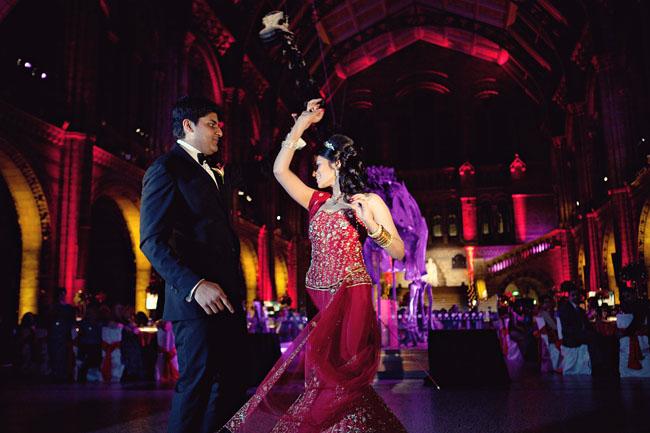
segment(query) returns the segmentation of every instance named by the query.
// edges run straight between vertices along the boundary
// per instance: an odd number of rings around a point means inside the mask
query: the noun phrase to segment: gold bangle
[[[377,237],[372,239],[382,248],[386,248],[389,247],[392,243],[393,239],[393,235],[382,226],[381,227],[381,231]]]
[[[383,229],[383,226],[380,224],[378,224],[378,228],[374,231],[371,233],[372,232],[368,232],[368,236],[373,239],[374,239],[378,238],[381,233]]]

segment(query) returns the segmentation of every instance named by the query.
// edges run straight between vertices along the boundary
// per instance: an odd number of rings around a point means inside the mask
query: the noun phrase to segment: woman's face
[[[323,188],[332,187],[336,179],[335,168],[334,164],[327,159],[321,156],[317,156],[315,162],[316,167],[313,174],[317,182],[318,188]]]

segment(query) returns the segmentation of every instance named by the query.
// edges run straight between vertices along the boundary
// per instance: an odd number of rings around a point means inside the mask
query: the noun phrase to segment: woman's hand
[[[369,232],[374,232],[380,226],[376,223],[373,212],[368,202],[369,198],[364,194],[356,194],[351,197],[350,201],[350,205],[356,213],[358,218],[363,222]]]
[[[325,110],[319,106],[322,101],[321,97],[317,99],[313,99],[308,102],[306,110],[301,113],[299,117],[294,117],[295,122],[294,128],[298,127],[303,131],[307,129],[312,125],[321,121],[324,115]]]

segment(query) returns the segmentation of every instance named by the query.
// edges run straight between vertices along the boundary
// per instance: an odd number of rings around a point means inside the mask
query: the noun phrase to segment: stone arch
[[[135,281],[134,294],[135,292],[134,304],[136,311],[146,311],[146,294],[150,283],[152,267],[149,261],[140,249],[140,212],[139,191],[122,186],[118,187],[111,185],[119,185],[124,183],[114,178],[112,182],[108,179],[104,179],[103,186],[101,183],[93,192],[93,205],[99,198],[104,197],[114,202],[119,209],[127,229],[135,262]]]
[[[255,245],[252,241],[246,238],[240,238],[240,258],[246,290],[246,301],[248,306],[251,306],[253,301],[257,296],[257,272],[258,258]]]
[[[577,261],[577,272],[579,280],[582,284],[582,287],[585,288],[586,286],[586,279],[589,277],[585,274],[586,258],[586,254],[584,245],[580,244]]]
[[[15,206],[20,231],[21,245],[20,275],[18,305],[18,318],[22,317],[27,312],[38,313],[38,304],[39,279],[44,248],[49,240],[51,228],[50,212],[44,191],[33,169],[23,155],[5,141],[0,141],[0,173],[7,185]]]
[[[508,274],[499,286],[498,294],[504,294],[513,284],[522,289],[534,291],[538,297],[547,294],[552,287],[556,285],[553,279],[547,275],[544,271],[537,269],[525,269]]]
[[[276,252],[274,259],[274,274],[275,284],[277,299],[279,299],[287,293],[288,274],[288,270],[287,261],[284,255],[280,252]]]
[[[644,264],[647,271],[650,271],[650,218],[648,218],[650,214],[650,199],[644,203],[641,213],[638,230],[638,254],[639,258]],[[647,284],[648,284],[647,291],[650,296],[650,278]]]
[[[189,83],[198,77],[189,78],[189,74],[194,62],[199,59],[201,59],[210,83],[211,90],[209,95],[204,94],[194,96],[202,96],[212,98],[219,106],[223,105],[223,90],[224,88],[222,76],[218,61],[211,46],[201,38],[197,38],[193,35],[187,35],[190,40],[187,53],[188,53],[186,66],[188,79],[187,86],[188,93],[198,93],[196,92],[190,92]]]

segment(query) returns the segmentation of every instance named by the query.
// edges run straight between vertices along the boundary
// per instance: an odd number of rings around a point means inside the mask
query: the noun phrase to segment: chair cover
[[[591,375],[591,360],[589,355],[588,346],[584,344],[578,347],[571,348],[561,344],[561,351],[562,359],[560,363],[561,372],[565,375]],[[557,318],[558,337],[563,340],[561,320]]]

